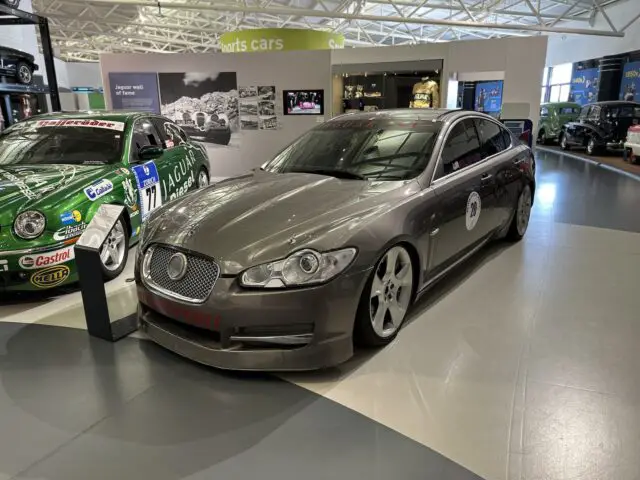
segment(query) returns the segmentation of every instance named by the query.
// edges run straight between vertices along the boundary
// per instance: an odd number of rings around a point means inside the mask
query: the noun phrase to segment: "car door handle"
[[[493,177],[493,175],[491,174],[485,174],[481,176],[481,181],[484,183],[488,183]]]

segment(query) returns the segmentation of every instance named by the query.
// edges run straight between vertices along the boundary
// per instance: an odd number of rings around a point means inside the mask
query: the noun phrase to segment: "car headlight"
[[[339,274],[350,265],[357,252],[355,248],[347,248],[345,249],[321,253],[310,249],[306,249],[295,252],[284,259],[252,267],[243,272],[240,278],[241,285],[246,287],[277,288],[312,285],[326,282]]]
[[[46,225],[46,220],[43,214],[37,211],[25,211],[17,216],[14,222],[14,230],[17,235],[23,239],[32,239],[36,238],[42,234]]]

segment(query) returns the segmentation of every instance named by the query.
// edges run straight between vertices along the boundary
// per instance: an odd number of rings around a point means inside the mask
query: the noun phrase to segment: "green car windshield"
[[[0,136],[0,165],[35,165],[58,164],[83,165],[102,165],[120,162],[124,140],[124,125],[119,122],[110,122],[98,120],[78,120],[74,125],[71,121],[55,120],[38,121],[31,120],[19,123],[6,130]],[[103,126],[94,127],[90,122]],[[88,123],[83,126],[82,122]]]
[[[311,130],[262,167],[263,170],[278,173],[306,172],[330,175],[343,178],[394,181],[414,178],[423,171],[430,158],[434,143],[441,126],[440,122],[408,120],[404,122],[357,120],[333,120]]]

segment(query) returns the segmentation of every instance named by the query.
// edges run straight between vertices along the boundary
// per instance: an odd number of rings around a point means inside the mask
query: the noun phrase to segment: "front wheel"
[[[122,217],[121,216],[105,241],[100,251],[100,257],[102,265],[102,273],[104,281],[109,281],[119,276],[127,263],[129,246],[128,230]]]
[[[541,130],[538,135],[538,142],[539,144],[544,145],[548,143],[545,130]]]
[[[527,230],[530,218],[532,203],[532,191],[530,185],[526,184],[523,188],[518,198],[518,199],[513,217],[506,239],[514,242],[521,240],[524,236]]]
[[[587,142],[586,149],[586,153],[589,155],[595,155],[597,152],[597,145],[595,139],[592,137],[590,137]]]
[[[566,151],[571,149],[569,145],[565,134],[561,132],[560,137],[560,145],[563,151],[564,150]]]
[[[207,169],[201,168],[199,171],[196,182],[197,188],[200,189],[205,187],[209,185],[209,176],[206,170]]]
[[[405,319],[414,294],[414,283],[413,266],[410,254],[404,246],[397,245],[388,249],[377,263],[363,291],[358,310],[354,330],[355,339],[357,343],[369,347],[386,345],[394,339]]]

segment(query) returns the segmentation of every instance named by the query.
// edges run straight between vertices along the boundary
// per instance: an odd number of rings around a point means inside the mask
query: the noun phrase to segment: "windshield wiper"
[[[367,180],[364,176],[354,172],[346,170],[322,168],[313,169],[313,168],[308,169],[302,168],[296,168],[292,169],[288,169],[285,173],[306,173],[323,175],[330,176],[337,178],[346,179],[363,180]]]

